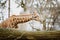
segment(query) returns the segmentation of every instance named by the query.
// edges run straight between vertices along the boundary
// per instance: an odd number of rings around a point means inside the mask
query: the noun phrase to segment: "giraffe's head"
[[[33,14],[33,18],[32,16],[33,20],[40,21],[40,15],[39,17],[38,13],[34,12]]]

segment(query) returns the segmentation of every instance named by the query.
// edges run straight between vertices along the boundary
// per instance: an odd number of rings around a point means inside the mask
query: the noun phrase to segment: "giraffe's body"
[[[33,15],[31,14],[14,15],[9,18],[8,19],[4,21],[0,24],[0,27],[7,28],[8,27],[8,28],[19,28],[17,26],[18,23],[24,23],[34,19],[34,20],[38,20],[40,18],[38,16],[35,12]],[[33,17],[32,16],[33,16]]]

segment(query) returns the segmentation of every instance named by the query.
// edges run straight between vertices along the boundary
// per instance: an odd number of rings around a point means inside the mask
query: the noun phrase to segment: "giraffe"
[[[40,21],[40,20],[39,16],[35,13],[31,14],[27,14],[15,15],[10,16],[10,17],[1,23],[0,22],[0,27],[5,28],[18,28],[17,24],[22,23],[29,22],[27,21],[33,20]]]

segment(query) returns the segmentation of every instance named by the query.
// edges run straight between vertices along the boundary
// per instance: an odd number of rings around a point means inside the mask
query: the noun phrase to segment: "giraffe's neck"
[[[33,19],[32,16],[33,15],[19,15],[21,16],[16,16],[15,18],[15,22],[16,24],[20,23],[24,23],[29,21]]]

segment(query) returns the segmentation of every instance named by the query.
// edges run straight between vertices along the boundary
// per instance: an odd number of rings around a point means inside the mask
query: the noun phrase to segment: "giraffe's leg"
[[[10,23],[7,28],[12,28],[12,25]]]

